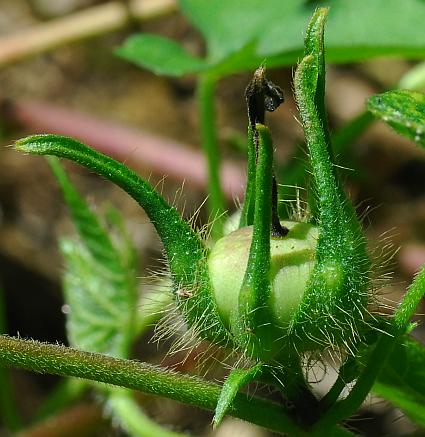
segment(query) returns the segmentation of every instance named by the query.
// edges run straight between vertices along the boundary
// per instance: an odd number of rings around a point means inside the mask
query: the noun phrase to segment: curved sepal
[[[183,220],[177,210],[166,202],[150,185],[134,172],[121,163],[107,156],[102,154],[71,138],[55,135],[35,135],[17,141],[15,146],[18,151],[40,155],[52,155],[72,160],[94,171],[118,185],[140,204],[147,214],[158,232],[165,250],[175,290],[176,297],[189,325],[199,327],[209,327],[204,331],[205,336],[216,341],[226,341],[227,337],[226,331],[222,328],[212,299],[206,260],[206,249],[197,234],[187,222]]]
[[[213,421],[213,426],[215,427],[219,425],[229,410],[234,399],[241,388],[260,376],[262,371],[263,365],[259,363],[248,369],[233,369],[228,376],[223,385],[217,404]]]
[[[296,338],[300,338],[308,348],[318,344],[333,344],[343,342],[349,347],[358,340],[358,328],[357,323],[363,319],[368,299],[367,295],[369,264],[364,236],[354,210],[342,187],[331,155],[325,118],[323,96],[324,91],[323,26],[327,10],[319,9],[313,17],[306,39],[306,55],[297,68],[295,76],[295,93],[305,133],[317,195],[319,228],[320,232],[317,247],[317,261],[302,302],[293,321],[293,330]]]
[[[232,325],[236,327],[236,336],[240,345],[248,356],[259,357],[263,359],[274,354],[277,344],[275,339],[270,337],[270,322],[271,316],[267,304],[271,292],[270,275],[270,249],[272,189],[273,144],[268,128],[258,123],[256,129],[259,136],[258,159],[256,171],[255,196],[255,204],[253,234],[246,271],[239,295],[238,312],[238,320]]]

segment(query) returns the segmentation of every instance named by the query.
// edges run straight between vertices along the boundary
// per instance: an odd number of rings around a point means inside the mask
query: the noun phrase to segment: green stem
[[[261,374],[259,380],[275,387],[282,391],[285,396],[286,400],[290,402],[295,408],[294,412],[299,422],[306,426],[315,422],[317,418],[319,403],[317,399],[310,389],[304,375],[304,371],[301,364],[300,356],[294,351],[288,352],[281,362],[280,360],[281,367],[277,368],[264,366]]]
[[[200,75],[198,86],[198,101],[200,117],[201,139],[202,146],[207,160],[208,170],[208,202],[210,218],[214,220],[212,227],[212,236],[216,239],[223,235],[223,214],[225,210],[225,205],[224,198],[220,182],[220,160],[218,144],[216,132],[216,120],[214,104],[215,89],[217,81],[215,77],[207,74]]]
[[[408,289],[408,290],[401,303],[394,314],[393,321],[395,328],[399,335],[404,334],[409,324],[410,320],[415,313],[417,307],[425,294],[425,267],[423,267],[414,280]]]
[[[221,392],[221,386],[198,378],[180,374],[151,365],[134,361],[113,358],[109,356],[86,352],[62,346],[42,343],[31,340],[24,340],[0,335],[0,364],[7,366],[13,366],[41,373],[47,373],[65,376],[72,376],[119,386],[169,398],[191,405],[208,410],[214,411]],[[289,417],[284,414],[283,409],[279,404],[242,394],[237,394],[229,410],[230,414],[235,417],[246,420],[279,433],[303,437],[309,435],[300,429]]]
[[[352,356],[349,356],[340,368],[338,376],[331,388],[328,392],[320,401],[319,409],[324,412],[331,408],[337,401],[341,393],[348,383],[352,382],[358,374],[356,357]]]

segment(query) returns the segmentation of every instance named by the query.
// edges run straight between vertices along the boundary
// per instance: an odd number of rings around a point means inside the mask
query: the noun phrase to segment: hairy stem
[[[394,315],[393,321],[395,328],[399,335],[404,334],[407,328],[411,318],[415,313],[417,307],[425,294],[425,267],[423,267],[414,280],[396,311]]]
[[[99,354],[86,352],[62,346],[42,343],[31,340],[24,340],[0,335],[0,364],[7,366],[13,366],[41,373],[48,373],[65,376],[72,376],[124,387],[169,398],[201,408],[209,410],[215,409],[221,390],[219,385],[196,378],[180,374],[151,365],[134,361],[118,359]],[[295,436],[307,436],[308,434],[299,429],[283,411],[282,407],[278,404],[242,394],[237,394],[229,410],[230,414],[235,417],[246,420],[279,433]]]

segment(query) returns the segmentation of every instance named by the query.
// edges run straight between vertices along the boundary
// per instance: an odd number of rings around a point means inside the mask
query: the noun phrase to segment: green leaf
[[[233,369],[228,376],[224,384],[218,400],[213,421],[214,427],[218,426],[222,421],[224,417],[229,410],[234,399],[241,388],[258,377],[262,370],[262,364],[260,363],[248,369]]]
[[[180,7],[183,13],[200,32],[206,41],[207,49],[207,61],[195,60],[179,46],[158,37],[158,41],[151,35],[147,35],[147,44],[141,48],[140,54],[144,58],[137,63],[160,74],[178,75],[197,72],[203,69],[210,69],[220,76],[256,67],[266,59],[268,67],[292,64],[296,62],[303,50],[303,32],[310,15],[314,12],[315,6],[322,4],[330,7],[327,40],[328,62],[352,62],[384,55],[399,55],[407,57],[424,59],[425,55],[425,44],[421,30],[425,17],[425,3],[421,0],[404,0],[402,8],[399,0],[368,0],[348,1],[330,0],[319,2],[296,0],[246,0],[242,3],[238,0],[180,0]],[[150,52],[151,47],[156,53]]]
[[[373,387],[373,391],[378,395],[386,399],[403,410],[406,414],[420,426],[425,427],[425,350],[424,346],[415,340],[406,336],[403,341],[398,343],[392,353]]]
[[[67,331],[71,344],[84,350],[103,353],[118,357],[127,357],[134,330],[133,322],[137,296],[135,278],[135,257],[128,258],[126,263],[121,251],[117,250],[111,241],[107,232],[101,225],[69,180],[58,159],[50,157],[49,162],[62,190],[79,234],[80,239],[62,239],[60,245],[65,261],[64,290],[66,303],[70,306],[67,318]],[[128,252],[134,253],[134,249],[130,246]],[[126,244],[132,244],[126,239]]]
[[[123,357],[127,356],[129,343],[129,316],[133,313],[135,306],[134,300],[129,298],[128,286],[125,282],[125,276],[119,276],[110,271],[96,260],[87,249],[85,245],[77,241],[69,239],[62,239],[60,243],[61,251],[65,259],[66,269],[64,279],[64,287],[65,299],[70,308],[67,320],[67,326],[68,336],[71,344],[83,350],[105,353],[112,356]]]
[[[202,0],[181,0],[180,5],[183,12],[197,29],[201,32],[206,40],[208,49],[208,57],[211,62],[218,63],[252,43],[260,39],[266,30],[274,26],[284,27],[288,32],[288,26],[292,31],[286,33],[284,38],[280,38],[291,43],[297,40],[299,50],[302,46],[302,39],[301,30],[304,26],[310,11],[304,12],[302,2],[298,0],[287,0],[283,2],[279,0],[246,0],[242,3],[237,0]],[[291,38],[297,31],[301,32],[296,38]],[[295,27],[292,23],[296,23]]]
[[[425,3],[421,0],[390,0],[361,0],[353,1],[327,0],[319,2],[312,2],[318,5],[322,5],[330,8],[326,42],[328,62],[350,62],[362,60],[381,55],[400,55],[408,57],[425,58],[425,43],[422,30],[425,17]],[[299,49],[300,35],[295,34],[301,30],[299,22],[303,20],[313,11],[305,9],[304,18],[299,11],[296,17],[288,16],[266,27],[263,35],[258,45],[258,55],[267,56],[274,56],[280,53]],[[295,17],[298,23],[291,22]]]
[[[104,265],[108,269],[119,274],[123,271],[123,266],[117,252],[114,247],[107,233],[100,224],[98,219],[92,212],[70,181],[58,159],[53,157],[47,158],[52,171],[56,178],[60,186],[66,202],[70,210],[74,225],[75,225],[85,246],[95,260],[100,264]]]
[[[123,45],[116,50],[117,55],[137,65],[152,71],[157,74],[173,76],[180,76],[189,73],[198,72],[206,68],[206,62],[202,59],[191,55],[179,44],[169,39],[159,36],[151,34],[136,34],[131,36],[125,41]]]
[[[420,146],[425,147],[425,94],[418,92],[403,90],[396,90],[376,95],[369,98],[367,102],[367,109],[373,113],[376,117],[380,118],[387,123],[397,132],[416,142]]]

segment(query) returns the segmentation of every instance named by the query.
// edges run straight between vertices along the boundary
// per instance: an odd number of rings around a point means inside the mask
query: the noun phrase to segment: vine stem
[[[172,399],[207,410],[214,410],[221,391],[221,386],[198,378],[181,374],[145,363],[114,358],[104,355],[86,352],[58,345],[42,343],[32,340],[26,340],[5,336],[0,336],[0,364],[4,366],[12,366],[29,370],[39,373],[48,373],[63,376],[72,376],[124,387]],[[279,433],[302,437],[310,435],[298,427],[284,412],[283,407],[278,404],[243,394],[237,394],[228,412],[233,416],[254,423]],[[339,430],[341,435],[345,435],[345,430]]]
[[[216,125],[216,120],[214,102],[215,90],[217,82],[216,78],[209,74],[202,74],[199,79],[198,86],[198,102],[200,117],[200,122],[201,142],[207,162],[208,170],[208,190],[209,196],[208,201],[209,213],[210,217],[214,222],[212,230],[212,236],[216,238],[222,237],[223,229],[223,214],[225,210],[225,203],[220,181],[220,160],[217,142]]]

